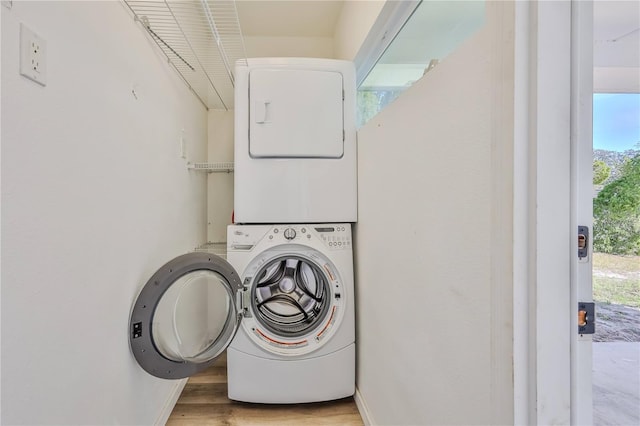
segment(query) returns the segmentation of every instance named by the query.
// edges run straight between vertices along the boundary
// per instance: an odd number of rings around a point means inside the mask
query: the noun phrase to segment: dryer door
[[[249,101],[251,106],[249,113],[249,155],[254,158],[341,158],[344,153],[344,121],[343,76],[340,72],[306,69],[258,68],[251,71],[249,77]]]
[[[226,260],[212,254],[197,252],[183,255],[168,262],[153,275],[142,289],[134,305],[130,320],[130,346],[137,361],[150,375],[167,379],[182,379],[209,367],[231,342],[238,328],[242,315],[238,306],[238,293],[242,288],[242,284],[235,270]]]

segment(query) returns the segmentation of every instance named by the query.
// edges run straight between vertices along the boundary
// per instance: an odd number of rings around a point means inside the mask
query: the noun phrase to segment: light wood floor
[[[191,378],[182,393],[167,423],[168,426],[197,425],[220,425],[229,426],[252,425],[296,425],[364,425],[352,397],[336,401],[319,403],[282,405],[258,404],[241,403],[229,400],[227,395],[226,358],[224,356],[207,370]]]

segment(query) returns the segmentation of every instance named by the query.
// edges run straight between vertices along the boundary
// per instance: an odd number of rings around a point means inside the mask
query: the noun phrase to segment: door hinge
[[[251,317],[251,315],[249,307],[251,303],[251,295],[250,288],[251,278],[249,277],[244,280],[242,291],[239,292],[239,312],[242,316],[247,317]]]
[[[581,259],[588,257],[589,243],[589,228],[586,226],[578,226],[578,258]]]
[[[591,302],[578,302],[578,333],[582,335],[583,334],[595,334],[595,303]]]

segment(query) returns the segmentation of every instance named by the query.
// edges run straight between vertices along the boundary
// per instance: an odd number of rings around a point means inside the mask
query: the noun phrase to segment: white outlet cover
[[[47,69],[46,56],[47,52],[46,41],[26,26],[21,23],[20,28],[20,74],[46,87],[46,73]]]

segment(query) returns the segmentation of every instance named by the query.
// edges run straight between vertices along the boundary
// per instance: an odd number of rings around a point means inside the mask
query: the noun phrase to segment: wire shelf
[[[190,169],[207,172],[208,173],[220,172],[224,172],[229,173],[234,171],[234,162],[219,162],[217,163],[188,163],[188,168]]]
[[[135,19],[141,23],[144,28],[203,104],[210,109],[232,109],[234,97],[234,65],[239,60],[247,61],[235,0],[123,0],[134,14]]]

